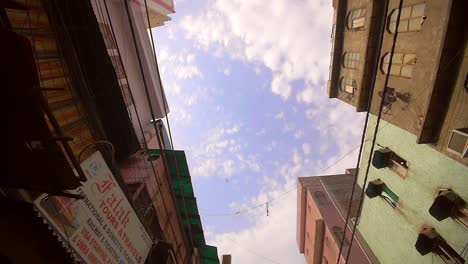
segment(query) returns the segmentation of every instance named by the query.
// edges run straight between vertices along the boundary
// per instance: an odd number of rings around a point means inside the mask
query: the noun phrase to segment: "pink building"
[[[339,251],[340,244],[344,233],[344,228],[348,205],[351,194],[355,170],[348,169],[345,174],[340,175],[320,176],[304,177],[298,178],[298,185],[297,232],[296,236],[300,253],[304,254],[308,264],[321,264],[336,263]],[[359,264],[374,263],[379,263],[359,233],[356,231],[356,238],[353,243],[350,255],[349,263]],[[340,257],[340,263],[345,263],[346,255],[349,249],[351,234],[351,228],[355,221],[361,189],[357,186],[353,200],[351,215],[351,220],[348,225],[342,253]]]

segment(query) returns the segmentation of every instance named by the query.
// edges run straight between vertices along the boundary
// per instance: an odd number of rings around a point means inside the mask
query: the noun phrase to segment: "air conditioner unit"
[[[448,142],[447,149],[449,152],[460,155],[461,158],[467,158],[468,156],[468,128],[464,128],[460,129],[453,129]]]

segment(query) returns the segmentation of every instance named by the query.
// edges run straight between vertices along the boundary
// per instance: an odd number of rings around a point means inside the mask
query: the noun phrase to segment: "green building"
[[[197,249],[200,257],[200,264],[219,264],[217,248],[206,244],[202,224],[197,205],[186,157],[184,151],[178,150],[163,150],[156,149],[150,150],[150,154],[162,155],[167,162],[169,173],[177,204],[177,208],[182,219],[182,224],[187,235]]]
[[[373,155],[369,171],[368,180],[362,213],[358,222],[358,229],[381,263],[465,263],[455,255],[462,255],[464,248],[467,244],[468,233],[466,209],[463,201],[468,201],[468,167],[434,149],[431,145],[423,144],[417,144],[415,135],[389,123],[382,121],[379,128],[374,153],[370,153],[373,135],[377,118],[371,114],[369,122],[365,147],[363,151],[361,166],[359,173],[359,185],[362,187],[369,156]]]

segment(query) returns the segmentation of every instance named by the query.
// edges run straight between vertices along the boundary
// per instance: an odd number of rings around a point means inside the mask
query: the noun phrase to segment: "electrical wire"
[[[392,45],[390,53],[389,62],[385,78],[383,92],[380,102],[378,114],[371,145],[370,153],[373,153],[376,143],[377,138],[378,130],[383,112],[383,108],[384,104],[385,96],[388,90],[388,84],[394,55],[396,46],[396,42],[398,37],[398,30],[396,30],[393,37]],[[362,189],[359,200],[359,205],[357,214],[356,219],[359,219],[360,215],[361,215],[363,206],[365,189],[368,179],[372,155],[369,155],[366,168]],[[352,230],[350,242],[348,251],[346,256],[345,263],[348,263],[357,227],[357,225],[353,225]],[[403,3],[403,0],[400,0],[398,9],[399,11],[397,15],[396,24],[396,29],[399,28],[401,12]],[[387,0],[386,5],[385,18],[387,17],[389,4],[389,0]],[[348,225],[349,217],[346,218],[345,227]],[[344,234],[340,244],[343,245],[345,236]],[[337,262],[338,264],[341,256],[339,254]],[[375,85],[374,85],[371,91],[375,90]],[[348,216],[349,216],[351,210],[348,210]],[[379,52],[379,58],[381,51],[381,46]],[[369,101],[372,102],[372,96]],[[381,34],[383,35],[383,31]]]
[[[128,86],[129,93],[131,98],[136,115],[138,124],[143,138],[143,145],[145,149],[146,153],[149,153],[149,148],[146,141],[145,136],[138,111],[136,107],[135,102],[128,78],[125,68],[123,68],[124,75],[127,82]],[[103,0],[104,6],[109,23],[113,39],[116,46],[120,63],[123,63],[121,56],[120,50],[118,44],[115,34],[113,24],[109,12],[106,0]],[[167,219],[169,219],[170,215],[166,205],[166,203],[161,191],[157,190],[155,191],[152,184],[150,184],[151,189],[154,195],[159,194]],[[151,168],[156,181],[157,186],[162,186],[159,180],[159,174],[155,168],[152,159],[150,162]],[[174,237],[176,236],[174,229],[170,221],[169,226]],[[144,73],[142,76],[144,84],[146,83]],[[130,27],[132,28],[130,17],[129,19]],[[138,49],[136,43],[135,44],[135,49]],[[126,14],[129,16],[128,8]],[[147,164],[145,161],[145,167]],[[140,171],[139,167],[138,169],[139,173]],[[152,207],[152,204],[148,205]],[[135,36],[132,34],[133,37]],[[134,41],[136,40],[133,38]],[[123,18],[122,21],[123,24]]]
[[[252,254],[260,258],[262,258],[269,261],[269,262],[277,264],[282,264],[279,262],[274,260],[267,257],[252,250],[244,247],[242,246],[231,238],[229,237],[226,238],[235,244],[240,248],[247,251]]]
[[[354,176],[350,198],[348,203],[348,207],[344,226],[343,231],[344,229],[342,238],[340,242],[339,251],[337,255],[337,264],[341,261],[341,256],[343,249],[348,224],[350,217],[352,206],[353,199],[357,184],[358,179],[362,153],[364,148],[364,143],[368,141],[365,140],[366,132],[370,115],[370,112],[375,86],[376,77],[374,73],[371,84],[372,88],[370,91],[365,122],[362,135],[359,153],[356,165],[356,173]],[[380,47],[378,57],[376,58],[380,58],[382,44],[383,40],[386,17],[387,17],[389,0],[386,0],[386,10],[384,15],[382,18],[381,33],[378,44]],[[382,103],[381,108],[383,108],[383,103],[386,93],[387,88],[385,85],[381,101]],[[375,63],[374,72],[377,72],[378,63]],[[351,246],[349,246],[348,253],[351,251]],[[387,74],[390,70],[390,67],[387,72]],[[390,59],[390,65],[391,63],[391,57]],[[378,62],[378,59],[376,61]]]
[[[201,214],[204,216],[226,216],[243,214],[260,207],[262,207],[269,203],[271,204],[274,201],[281,198],[295,190],[300,186],[296,183],[295,182],[295,187],[288,190],[284,192],[279,195],[272,198],[267,201],[245,209],[240,209],[233,212],[221,213],[205,214]],[[345,154],[336,160],[331,164],[325,168],[313,174],[321,174],[328,170],[353,153],[360,145],[354,147],[349,151]]]
[[[163,107],[167,125],[168,126],[168,130],[171,148],[174,151],[173,137],[172,136],[169,119],[168,114],[167,103],[165,94],[163,88],[161,77],[159,73],[159,69],[154,40],[153,34],[151,28],[151,23],[148,9],[147,0],[144,0],[147,21],[149,29],[152,48],[153,50],[154,60],[156,68],[158,71],[158,79],[161,96],[163,100]],[[178,163],[176,159],[176,155],[174,153],[173,158],[176,169],[176,174],[179,181],[181,180],[178,165]],[[187,207],[185,199],[183,195],[181,195],[186,219],[189,219]],[[194,242],[193,236],[190,224],[187,224],[190,238],[190,243],[193,249]],[[156,127],[156,122],[152,122],[155,127],[156,133],[158,133],[158,129]],[[163,158],[167,159],[166,158],[165,152],[161,151]],[[179,185],[179,190],[182,194],[182,187],[183,186]],[[152,114],[152,120],[156,120],[153,113]]]

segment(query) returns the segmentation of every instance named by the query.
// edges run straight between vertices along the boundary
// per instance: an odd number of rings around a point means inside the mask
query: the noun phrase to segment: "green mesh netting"
[[[189,169],[184,151],[174,150],[164,150],[164,156],[166,157],[169,173],[171,179],[172,185],[176,199],[177,207],[182,218],[182,224],[186,233],[188,238],[192,237],[194,245],[200,250],[201,264],[219,264],[217,249],[216,247],[207,245],[204,236],[202,225],[192,184]],[[153,155],[156,154],[163,155],[162,151],[158,149],[149,150],[149,154]]]

